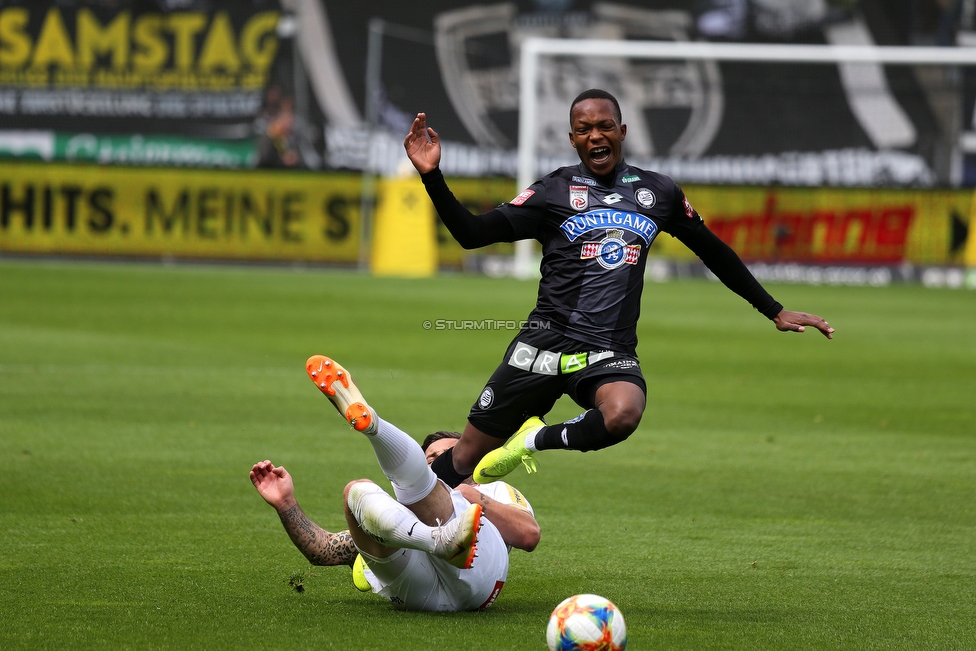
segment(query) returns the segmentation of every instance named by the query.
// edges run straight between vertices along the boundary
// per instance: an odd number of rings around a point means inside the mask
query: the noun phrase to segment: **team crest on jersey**
[[[493,403],[494,397],[493,391],[491,387],[486,387],[481,395],[479,399],[479,405],[482,409],[486,409],[490,407]]]
[[[639,259],[641,251],[641,245],[628,245],[623,238],[624,231],[620,229],[607,229],[605,238],[597,242],[584,242],[581,251],[581,259],[596,259],[599,264],[606,269],[615,269],[625,264],[636,265]]]
[[[491,387],[486,387],[482,393],[479,399],[479,406],[483,409],[489,408],[492,404],[494,399],[494,395],[493,391]]]
[[[653,192],[647,188],[641,187],[636,190],[635,195],[636,202],[642,207],[646,209],[652,208],[656,202],[656,198]]]
[[[512,200],[510,202],[511,206],[512,205],[520,206],[521,205],[532,196],[534,195],[535,191],[530,189],[527,189],[523,191]]]
[[[572,208],[577,211],[582,211],[588,209],[588,186],[583,186],[569,185],[569,201]]]

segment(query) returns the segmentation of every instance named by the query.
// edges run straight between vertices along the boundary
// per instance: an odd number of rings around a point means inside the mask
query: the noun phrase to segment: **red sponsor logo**
[[[491,606],[504,586],[504,581],[496,581],[495,585],[490,594],[488,598],[477,610],[484,610]]]
[[[683,206],[686,216],[690,219],[694,218],[694,210],[687,198],[685,197],[682,201]]]
[[[904,259],[908,237],[915,215],[915,208],[911,203],[849,207],[816,207],[801,209],[779,209],[776,193],[770,193],[761,212],[718,215],[709,219],[709,228],[720,238],[734,248],[743,260],[773,260],[826,263],[843,262],[866,263],[895,263]]]
[[[536,193],[530,189],[526,189],[516,196],[509,204],[519,206],[521,205],[532,196]]]

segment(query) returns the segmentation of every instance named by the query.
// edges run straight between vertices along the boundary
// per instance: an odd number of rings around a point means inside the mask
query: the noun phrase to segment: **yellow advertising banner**
[[[212,259],[303,261],[319,263],[355,263],[358,259],[360,207],[360,175],[349,173],[159,169],[12,162],[0,164],[0,252]],[[976,212],[972,190],[901,190],[685,186],[686,195],[711,228],[746,260],[807,262],[811,264],[928,265],[964,264],[967,250],[972,257],[976,232],[971,216]],[[486,212],[517,194],[512,180],[500,179],[453,179],[448,182],[458,199],[474,213]],[[467,254],[438,220],[435,231],[439,264],[459,267]],[[689,260],[694,255],[672,237],[660,236],[651,253]],[[490,253],[510,254],[510,244],[490,246]]]
[[[436,218],[433,206],[428,198],[421,180],[416,174],[409,177],[382,181],[379,186],[379,199],[374,221],[370,265],[371,271],[376,275],[410,277],[427,277],[436,274],[438,265],[438,255],[435,236]]]
[[[976,270],[976,194],[974,194],[973,201],[970,212],[970,218],[968,226],[968,239],[965,245],[964,261],[966,265],[972,269]]]
[[[19,164],[0,165],[0,251],[72,254],[338,262],[356,262],[358,251],[359,182],[354,175],[286,174],[256,171],[191,171],[180,169],[146,169],[103,167],[92,165]]]
[[[361,177],[357,174],[266,171],[206,171],[171,168],[154,169],[63,164],[12,162],[0,164],[0,252],[83,255],[354,263],[358,261]],[[450,181],[457,198],[474,212],[485,212],[513,195],[514,183],[506,179],[466,179]],[[460,267],[465,253],[438,219],[435,227],[439,263]],[[500,244],[494,251],[509,253],[512,247]]]

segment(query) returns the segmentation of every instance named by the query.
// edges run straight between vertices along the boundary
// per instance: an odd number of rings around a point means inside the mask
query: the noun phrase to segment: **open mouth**
[[[589,151],[589,157],[593,163],[600,164],[608,161],[611,156],[611,149],[608,147],[597,147]]]

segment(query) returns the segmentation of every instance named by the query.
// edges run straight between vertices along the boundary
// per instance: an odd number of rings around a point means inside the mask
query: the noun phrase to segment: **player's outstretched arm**
[[[438,135],[433,129],[427,126],[425,113],[418,113],[403,143],[408,157],[419,173],[424,174],[430,172],[439,166],[441,151]]]
[[[778,330],[787,332],[792,331],[801,333],[805,331],[805,326],[812,326],[816,328],[825,336],[830,340],[834,332],[834,328],[830,326],[826,320],[819,316],[802,312],[790,311],[783,309],[773,320]]]
[[[344,565],[353,565],[357,551],[349,531],[342,531],[335,533],[326,531],[308,519],[294,497],[294,485],[290,474],[282,467],[276,467],[268,460],[254,464],[250,472],[250,479],[261,496],[276,510],[285,529],[294,544],[313,565],[323,566]]]
[[[541,539],[541,530],[539,524],[530,512],[517,506],[500,502],[482,493],[469,484],[462,484],[457,487],[466,499],[473,504],[480,504],[482,508],[482,515],[490,521],[498,530],[507,545],[530,552],[535,549]]]
[[[438,166],[441,158],[441,149],[437,133],[426,125],[426,113],[418,113],[404,141],[404,146],[409,159],[421,175],[426,190],[439,216],[452,235],[463,248],[470,250],[498,242],[511,242],[515,240],[515,232],[509,220],[499,211],[493,210],[481,215],[475,215],[457,200],[448,187]]]

